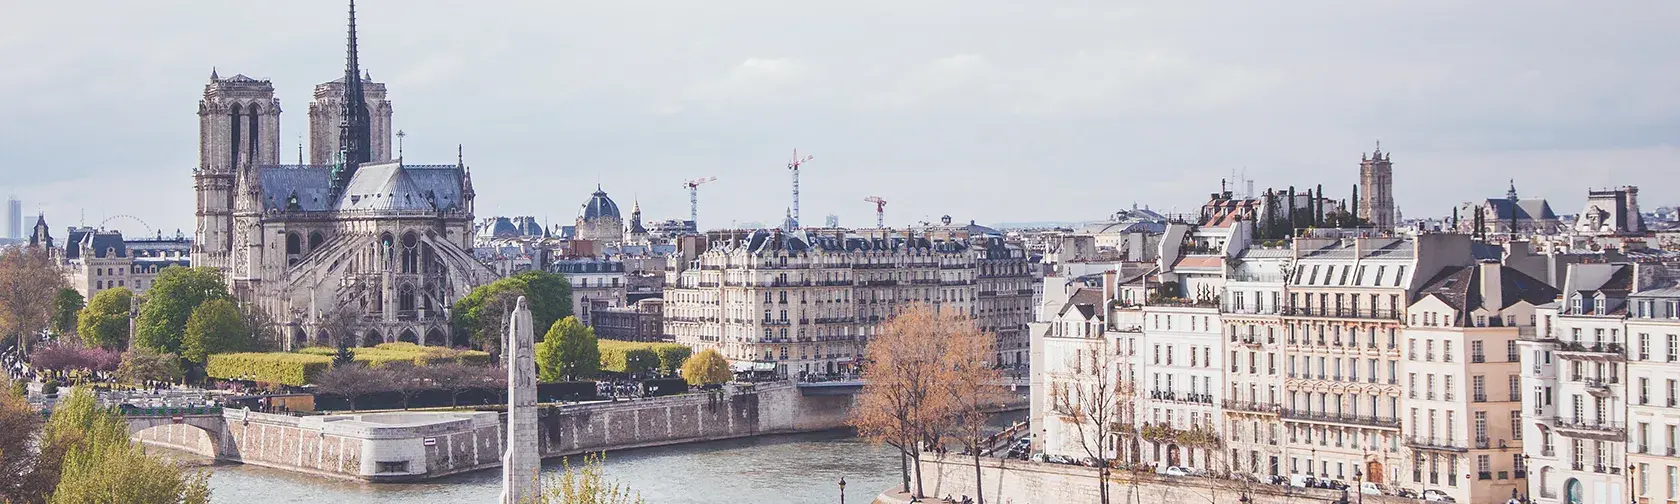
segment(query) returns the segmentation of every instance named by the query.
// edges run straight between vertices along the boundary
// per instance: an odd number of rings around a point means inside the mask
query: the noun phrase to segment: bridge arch
[[[221,439],[224,425],[221,415],[190,415],[186,416],[130,416],[126,418],[130,438],[144,444],[189,452],[208,457],[215,458],[221,454]]]

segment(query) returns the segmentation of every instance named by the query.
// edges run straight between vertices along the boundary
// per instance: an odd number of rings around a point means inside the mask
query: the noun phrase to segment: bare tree
[[[29,355],[29,343],[51,324],[55,294],[67,284],[46,249],[38,247],[13,247],[0,252],[0,332],[0,338],[17,336],[21,356]]]
[[[348,400],[352,411],[357,410],[357,401],[364,396],[375,393],[392,391],[394,387],[390,373],[386,370],[359,365],[348,365],[335,367],[318,375],[317,386],[321,391],[342,396]]]
[[[949,433],[971,455],[976,481],[976,501],[984,504],[983,480],[980,462],[982,451],[990,448],[993,441],[987,435],[989,412],[1008,399],[1000,383],[1003,373],[988,360],[994,358],[995,335],[979,331],[971,319],[959,315],[960,322],[947,325],[951,334],[944,339],[944,354],[949,363],[940,367],[941,372],[937,380],[944,392],[950,408],[951,429]]]
[[[944,424],[950,421],[948,395],[940,386],[941,369],[947,365],[945,340],[954,326],[962,323],[952,311],[941,312],[928,305],[917,303],[911,305],[881,325],[879,334],[871,338],[866,349],[867,362],[862,375],[864,384],[849,422],[866,438],[893,446],[901,454],[901,475],[904,491],[923,496],[920,460],[924,450],[939,439]],[[915,485],[912,490],[909,463],[915,461]]]
[[[1121,345],[1116,344],[1111,348],[1099,337],[1091,340],[1083,351],[1077,353],[1069,367],[1075,376],[1067,382],[1058,384],[1049,392],[1050,408],[1075,429],[1080,447],[1088,457],[1098,462],[1100,502],[1107,504],[1110,498],[1108,485],[1113,461],[1109,449],[1117,440],[1121,425],[1133,425],[1135,421],[1135,407],[1131,400],[1135,394],[1135,385],[1122,374]]]
[[[343,304],[323,313],[318,325],[327,331],[330,345],[337,348],[360,346],[360,342],[356,335],[356,331],[360,326],[362,314],[360,309],[348,304]]]
[[[444,362],[417,368],[416,371],[424,375],[436,389],[449,393],[451,398],[451,406],[458,406],[460,394],[474,387],[483,386],[485,382],[482,367],[470,366],[456,362]]]
[[[386,365],[385,371],[389,374],[392,387],[402,398],[404,411],[408,409],[413,398],[424,392],[435,388],[430,375],[427,371],[427,367],[423,366],[395,365],[397,363],[391,363]]]

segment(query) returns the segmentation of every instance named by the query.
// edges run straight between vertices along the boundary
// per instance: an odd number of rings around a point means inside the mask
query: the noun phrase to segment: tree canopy
[[[85,299],[78,291],[69,287],[59,288],[54,298],[51,328],[55,334],[60,336],[74,334],[77,330],[79,311],[85,306]]]
[[[26,355],[35,335],[50,327],[56,293],[67,284],[53,260],[42,247],[12,247],[0,252],[0,341],[17,338]]]
[[[691,385],[695,386],[714,385],[728,382],[733,377],[727,361],[716,349],[706,349],[690,357],[682,367],[682,373],[685,380]]]
[[[99,407],[91,392],[78,388],[68,399],[59,403],[39,434],[41,449],[38,455],[23,472],[26,486],[6,499],[21,502],[79,503],[96,502],[133,502],[202,504],[209,502],[208,473],[187,472],[172,462],[150,456],[137,445],[130,441],[125,421],[113,411]]]
[[[86,346],[113,349],[125,348],[129,333],[129,312],[131,308],[133,293],[127,288],[119,287],[101,291],[95,294],[90,303],[77,314],[76,331]]]
[[[585,326],[574,317],[569,316],[553,323],[536,349],[536,360],[539,367],[539,380],[545,382],[556,382],[591,378],[598,374],[601,366],[601,353],[598,347],[598,340],[592,328]]]
[[[251,346],[250,333],[238,308],[229,299],[212,299],[194,309],[187,322],[180,347],[182,357],[188,361],[201,364],[205,363],[208,355],[243,351]]]
[[[231,300],[221,272],[210,267],[167,267],[159,272],[140,309],[135,328],[136,344],[165,353],[176,353],[180,351],[188,320],[198,306],[215,299]]]
[[[133,385],[142,386],[150,382],[179,382],[183,376],[183,371],[179,357],[173,354],[162,354],[143,347],[139,347],[123,354],[122,361],[117,370],[118,379]]]
[[[532,315],[533,327],[548,327],[562,318],[571,315],[571,287],[563,275],[541,271],[528,271],[478,287],[456,302],[453,312],[454,325],[458,333],[469,335],[472,343],[494,354],[499,353],[506,314],[518,296],[525,296]]]

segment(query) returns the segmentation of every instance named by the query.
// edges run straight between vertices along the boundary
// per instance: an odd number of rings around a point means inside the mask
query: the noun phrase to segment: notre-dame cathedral
[[[396,340],[443,346],[450,343],[449,306],[476,286],[494,280],[495,274],[471,255],[474,193],[469,170],[459,156],[454,164],[417,165],[392,157],[392,109],[384,87],[359,69],[353,0],[350,6],[346,67],[342,78],[316,86],[309,112],[311,162],[292,165],[280,164],[280,105],[271,82],[240,75],[223,78],[213,71],[199,103],[201,162],[195,173],[197,231],[192,250],[192,264],[222,269],[238,299],[261,308],[278,325],[284,349],[313,344],[369,345]]]

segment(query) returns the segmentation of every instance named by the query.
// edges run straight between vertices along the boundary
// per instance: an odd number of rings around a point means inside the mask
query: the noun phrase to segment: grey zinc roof
[[[422,190],[398,163],[385,163],[360,166],[347,186],[338,206],[338,210],[389,210],[396,211],[433,209],[429,194]]]
[[[259,181],[263,197],[262,203],[265,210],[283,210],[318,211],[328,210],[330,206],[328,199],[330,180],[330,168],[325,166],[290,165],[263,166],[259,170]],[[291,207],[292,197],[296,197],[296,207]]]
[[[400,201],[384,201],[395,197],[373,198],[372,206],[365,201],[352,202],[347,198],[341,206],[329,201],[331,166],[299,165],[276,165],[259,167],[259,176],[264,210],[316,212],[332,210],[336,208],[364,210],[390,206],[412,209],[415,201],[425,204],[425,208],[448,210],[458,208],[461,202],[462,169],[453,165],[407,165],[399,166],[397,162],[361,165],[345,191],[346,195],[396,194],[397,185],[385,186],[386,183],[399,183],[404,191],[418,197]],[[400,172],[405,176],[397,177],[395,172]]]

